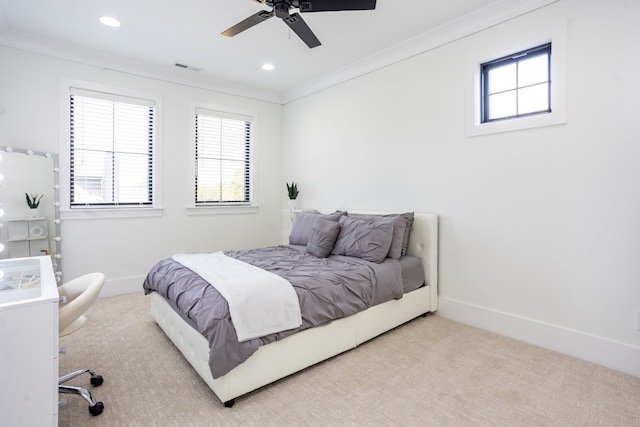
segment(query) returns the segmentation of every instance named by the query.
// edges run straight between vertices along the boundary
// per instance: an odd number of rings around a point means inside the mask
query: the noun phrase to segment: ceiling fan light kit
[[[318,47],[321,43],[299,13],[289,13],[293,9],[298,9],[300,13],[341,11],[350,10],[374,10],[376,6],[376,0],[311,0],[307,1],[293,0],[254,0],[256,3],[265,4],[271,7],[271,11],[262,10],[231,27],[223,32],[222,35],[232,37],[262,22],[275,16],[281,19],[310,48]]]

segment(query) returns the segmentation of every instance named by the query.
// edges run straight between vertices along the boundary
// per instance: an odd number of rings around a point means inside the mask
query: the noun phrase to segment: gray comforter
[[[209,363],[213,378],[221,377],[247,359],[262,345],[281,339],[298,331],[328,323],[335,319],[351,315],[377,304],[402,297],[403,289],[400,262],[387,258],[381,265],[356,258],[332,255],[328,258],[320,258],[307,254],[304,247],[288,245],[274,247],[224,252],[227,256],[238,259],[281,276],[290,282],[298,295],[302,316],[302,325],[298,328],[239,343],[236,334],[226,301],[213,286],[187,268],[172,259],[166,259],[159,262],[150,270],[142,286],[147,294],[154,291],[165,297],[184,318],[206,337],[210,345]]]

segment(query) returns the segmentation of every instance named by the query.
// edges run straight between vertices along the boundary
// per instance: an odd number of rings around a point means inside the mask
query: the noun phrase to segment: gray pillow
[[[405,220],[406,225],[404,231],[403,241],[402,246],[401,255],[404,256],[407,254],[408,245],[411,231],[412,231],[412,227],[414,220],[414,212],[409,212],[398,215],[399,217]]]
[[[343,255],[360,258],[371,262],[380,263],[387,257],[393,236],[393,218],[386,218],[382,217],[366,219],[358,219],[346,216],[342,216],[339,220],[340,231],[332,253],[338,255]]]
[[[322,218],[318,218],[314,227],[313,226],[307,245],[306,252],[320,258],[325,258],[330,255],[339,233],[340,228],[338,222],[333,221]]]
[[[402,256],[406,255],[410,233],[414,219],[414,212],[407,212],[409,213],[395,214],[372,215],[370,214],[348,214],[349,217],[362,219],[381,218],[393,218],[393,234],[392,241],[389,252],[387,256],[393,259],[398,259]]]
[[[343,211],[338,211],[334,213],[327,215],[317,213],[303,212],[297,214],[289,238],[289,244],[296,245],[307,246],[312,230],[316,224],[318,219],[324,219],[337,222],[341,216],[346,213]]]
[[[391,215],[377,215],[355,214],[350,214],[349,212],[348,216],[353,218],[369,220],[377,218],[391,218],[393,226],[392,240],[387,257],[394,259],[399,259],[402,251],[402,245],[405,231],[406,223],[403,218],[395,214]]]

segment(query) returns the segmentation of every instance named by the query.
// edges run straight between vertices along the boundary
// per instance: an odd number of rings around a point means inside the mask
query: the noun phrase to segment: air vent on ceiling
[[[174,66],[179,68],[186,69],[193,71],[201,71],[201,69],[187,65],[179,63],[175,63]]]

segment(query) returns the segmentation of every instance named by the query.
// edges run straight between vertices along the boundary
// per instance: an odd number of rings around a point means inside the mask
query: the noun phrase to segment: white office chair
[[[105,276],[101,273],[90,273],[70,281],[58,287],[60,297],[59,312],[59,336],[64,336],[76,331],[86,323],[87,319],[84,315],[86,311],[96,300],[105,282]],[[103,378],[87,368],[70,373],[59,378],[59,393],[66,394],[76,394],[82,396],[89,404],[89,412],[94,416],[100,415],[104,408],[104,404],[95,400],[93,396],[86,388],[63,385],[62,384],[85,373],[89,373],[91,377],[90,381],[92,386],[97,387],[103,383]]]

